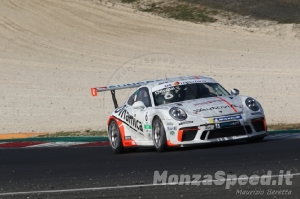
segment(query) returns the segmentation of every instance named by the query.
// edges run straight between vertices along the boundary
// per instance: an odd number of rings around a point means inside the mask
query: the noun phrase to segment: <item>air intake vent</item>
[[[198,130],[186,130],[183,132],[182,141],[189,141],[194,140]]]
[[[178,141],[184,142],[182,141],[190,141],[194,140],[197,133],[199,129],[197,128],[199,127],[189,127],[187,128],[183,128],[179,129],[178,136]]]
[[[258,119],[260,120],[252,120],[251,122],[256,132],[264,131],[265,130],[264,126],[264,122],[263,119]]]
[[[246,125],[246,130],[248,134],[251,134],[252,132],[252,130],[250,126],[248,125]]]
[[[237,136],[246,135],[246,133],[243,126],[239,126],[239,127],[226,128],[222,129],[212,130],[209,132],[208,139],[212,139],[226,137]]]

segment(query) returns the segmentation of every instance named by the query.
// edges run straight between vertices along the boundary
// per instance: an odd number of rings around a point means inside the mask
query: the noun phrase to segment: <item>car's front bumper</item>
[[[253,139],[267,136],[267,130],[266,123],[264,118],[257,118],[244,122],[237,126],[225,128],[216,128],[211,126],[215,124],[197,125],[193,123],[195,125],[190,125],[182,127],[178,126],[170,132],[171,128],[167,126],[166,132],[168,135],[169,146],[185,146],[197,144],[211,143],[218,142],[235,140],[248,139]]]

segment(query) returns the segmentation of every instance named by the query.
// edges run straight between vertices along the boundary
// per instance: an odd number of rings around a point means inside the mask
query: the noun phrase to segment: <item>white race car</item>
[[[96,97],[98,92],[107,91],[111,91],[113,101],[116,108],[108,119],[108,135],[112,150],[116,153],[121,153],[126,149],[144,147],[154,147],[159,152],[163,151],[168,147],[180,147],[196,145],[206,143],[210,143],[244,139],[251,141],[257,141],[261,140],[268,135],[264,112],[260,103],[251,97],[239,95],[238,89],[231,89],[231,94],[212,78],[200,76],[184,76],[182,77],[170,78],[158,80],[140,82],[102,87],[91,88],[92,95]],[[122,106],[118,107],[117,101],[115,95],[115,90],[130,88],[139,87]]]

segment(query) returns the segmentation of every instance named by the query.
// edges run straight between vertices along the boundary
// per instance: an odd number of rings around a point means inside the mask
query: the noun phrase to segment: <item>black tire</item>
[[[153,142],[155,149],[159,152],[163,152],[167,147],[166,139],[166,135],[164,127],[162,122],[157,116],[153,121],[152,134]]]
[[[124,148],[122,144],[122,140],[119,128],[117,122],[113,120],[111,120],[108,129],[108,135],[111,146],[114,153],[119,154],[123,152],[124,150]]]

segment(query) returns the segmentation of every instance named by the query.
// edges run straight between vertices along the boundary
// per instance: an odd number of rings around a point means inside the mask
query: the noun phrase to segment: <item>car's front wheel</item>
[[[165,150],[167,146],[166,141],[166,135],[164,127],[162,121],[157,117],[153,120],[153,124],[152,133],[153,143],[155,147],[155,149],[159,152],[161,152]]]
[[[110,124],[109,122],[108,132],[109,140],[113,151],[117,154],[122,153],[124,149],[122,143],[122,139],[121,137],[119,128],[117,122],[113,120],[111,120]]]

